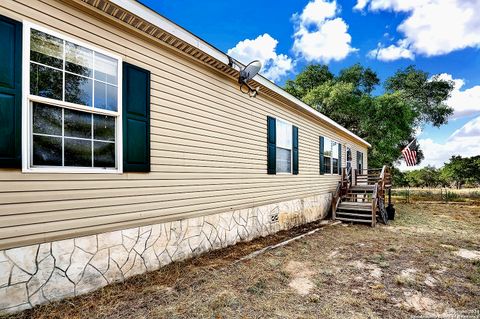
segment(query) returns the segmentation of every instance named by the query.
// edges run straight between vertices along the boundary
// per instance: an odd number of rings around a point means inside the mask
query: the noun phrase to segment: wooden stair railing
[[[375,184],[374,187],[372,197],[371,219],[371,226],[374,227],[375,227],[376,223],[376,217],[378,198],[378,184]]]
[[[349,171],[343,170],[342,177],[338,184],[332,200],[332,218],[335,219],[350,222],[359,222],[370,223],[373,228],[376,224],[377,218],[377,213],[383,222],[388,223],[388,215],[385,208],[385,199],[386,189],[390,190],[391,184],[391,175],[388,166],[384,166],[380,169],[369,169],[361,171],[353,170]]]
[[[337,186],[334,194],[332,200],[332,219],[336,220],[336,211],[341,200],[343,196],[345,196],[350,186],[350,181],[351,169],[349,168],[350,169],[343,168],[342,171],[341,179],[337,184]]]

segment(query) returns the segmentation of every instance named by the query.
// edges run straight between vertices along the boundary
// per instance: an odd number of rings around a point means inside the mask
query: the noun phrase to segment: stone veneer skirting
[[[260,236],[265,236],[301,224],[324,218],[329,211],[331,200],[331,194],[323,194],[311,197],[212,215],[204,216],[82,237],[4,250],[0,250],[0,313],[10,313],[27,309],[39,304],[87,293],[111,283],[121,281],[128,277],[157,269],[167,264],[212,250],[232,245],[240,241],[247,241]]]

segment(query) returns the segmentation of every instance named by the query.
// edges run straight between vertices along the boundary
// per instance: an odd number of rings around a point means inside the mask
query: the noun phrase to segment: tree
[[[303,96],[302,100],[309,105],[321,113],[328,114],[330,118],[344,125],[345,127],[352,128],[357,131],[360,130],[360,126],[359,117],[357,116],[359,101],[360,97],[355,92],[356,88],[353,84],[329,80],[308,91],[308,93]]]
[[[402,70],[398,70],[393,76],[386,80],[385,85],[386,92],[400,92],[402,96],[410,105],[412,109],[416,112],[417,116],[415,124],[419,126],[426,123],[430,123],[437,127],[447,123],[448,117],[453,113],[453,109],[447,105],[445,103],[454,87],[453,81],[441,80],[437,74],[430,79],[428,73],[418,70],[414,66],[410,66]]]
[[[459,188],[466,184],[480,184],[480,155],[468,158],[463,158],[460,156],[452,156],[449,161],[449,162],[445,164],[442,170],[442,177],[447,181]]]
[[[333,80],[334,76],[326,65],[322,65],[312,64],[314,65],[309,65],[300,73],[296,76],[295,80],[289,80],[286,82],[285,89],[287,92],[300,99],[308,93],[309,91],[326,82]]]
[[[394,163],[401,155],[401,149],[398,145],[406,144],[412,138],[414,131],[412,124],[414,120],[415,115],[407,104],[398,93],[388,94],[389,93],[373,98],[370,106],[360,114],[361,129],[358,133],[365,137],[373,146],[369,150],[369,165],[372,167],[381,167],[386,164]]]
[[[392,186],[395,187],[403,187],[408,186],[408,182],[406,178],[406,173],[403,172],[398,169],[399,168],[394,167],[391,172],[392,176]]]
[[[436,76],[429,78],[428,74],[416,69],[412,66],[398,71],[384,83],[385,92],[377,96],[372,95],[373,90],[380,82],[375,72],[369,68],[365,68],[358,63],[348,68],[341,70],[338,76],[334,76],[326,65],[309,65],[293,80],[287,81],[285,89],[295,96],[356,134],[366,139],[373,146],[369,150],[369,163],[371,167],[380,167],[386,164],[391,165],[399,160],[401,156],[401,150],[413,139],[417,128],[429,123],[439,126],[447,122],[453,110],[445,102],[453,88],[453,83],[443,80]],[[417,144],[417,160],[422,161],[423,153]]]
[[[395,178],[399,179],[395,185],[397,187],[405,185],[415,187],[439,187],[437,186],[447,187],[453,185],[457,188],[460,188],[464,185],[468,185],[475,186],[480,184],[480,155],[468,158],[464,158],[460,156],[452,156],[449,161],[440,169],[430,166],[415,170],[405,172],[401,172],[394,168],[394,174],[399,174],[400,177],[394,177],[394,182],[395,184]]]
[[[365,68],[357,63],[350,67],[345,69],[341,70],[337,79],[338,82],[351,83],[357,89],[358,93],[363,93],[370,94],[373,90],[380,82],[380,81],[377,75],[373,70],[369,68]]]

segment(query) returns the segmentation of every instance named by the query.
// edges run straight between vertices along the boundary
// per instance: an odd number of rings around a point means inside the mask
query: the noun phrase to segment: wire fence
[[[480,202],[480,188],[455,189],[449,188],[396,188],[391,191],[393,201],[409,203],[416,202],[442,202],[446,203],[451,202]]]

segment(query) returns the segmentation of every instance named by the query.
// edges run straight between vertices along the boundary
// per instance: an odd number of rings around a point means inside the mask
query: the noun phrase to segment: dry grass
[[[397,188],[392,190],[392,196],[395,200],[403,202],[444,202],[448,203],[455,202],[461,203],[480,204],[480,188],[465,188],[461,189],[443,188]]]
[[[397,220],[389,226],[373,228],[361,225],[328,227],[312,235],[249,260],[234,264],[234,260],[266,245],[280,241],[293,234],[284,233],[202,256],[185,262],[170,265],[158,271],[135,277],[122,284],[113,285],[83,296],[40,307],[14,316],[14,318],[384,318],[404,318],[427,313],[441,313],[449,309],[464,310],[476,310],[480,304],[480,262],[463,259],[454,254],[459,248],[480,250],[480,207],[438,204],[397,204]],[[308,294],[302,295],[290,286],[294,279],[312,284]],[[292,265],[299,265],[300,271],[292,271]],[[426,284],[428,278],[433,278],[433,285]]]

